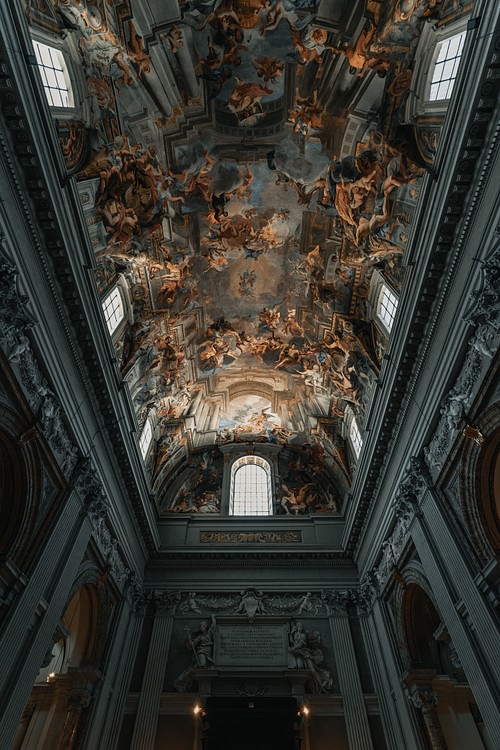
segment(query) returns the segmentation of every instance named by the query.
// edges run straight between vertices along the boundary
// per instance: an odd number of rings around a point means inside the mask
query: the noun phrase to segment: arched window
[[[33,39],[32,41],[38,68],[41,76],[43,87],[50,107],[59,107],[68,108],[73,106],[73,97],[69,75],[62,52],[58,49]]]
[[[380,290],[377,307],[377,314],[380,320],[389,333],[391,331],[395,317],[398,303],[398,299],[394,293],[384,283]]]
[[[236,460],[232,465],[231,474],[231,485],[229,515],[247,516],[251,515],[268,516],[272,514],[271,467],[268,461],[258,456],[246,456]]]

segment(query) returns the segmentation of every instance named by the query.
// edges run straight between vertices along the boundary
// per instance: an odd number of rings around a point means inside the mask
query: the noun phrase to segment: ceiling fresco
[[[149,467],[161,510],[216,513],[220,505],[220,445],[235,442],[281,445],[282,513],[339,511],[350,486],[354,459],[347,443],[346,421],[353,416],[362,424],[388,339],[375,320],[370,298],[376,278],[399,292],[403,276],[403,258],[419,193],[421,176],[431,165],[441,123],[408,124],[403,113],[412,80],[414,55],[424,23],[456,13],[453,2],[434,0],[342,1],[320,0],[203,0],[127,3],[75,0],[33,0],[29,7],[29,21],[63,40],[65,53],[71,55],[75,106],[73,118],[56,122],[69,173],[76,175],[85,218],[95,252],[97,286],[103,297],[118,281],[129,303],[127,323],[114,339],[118,363],[142,428],[147,418],[153,423],[155,446]]]

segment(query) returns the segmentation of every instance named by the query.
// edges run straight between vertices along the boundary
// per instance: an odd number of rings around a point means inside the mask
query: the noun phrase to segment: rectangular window
[[[32,40],[38,67],[40,72],[44,89],[49,105],[53,107],[68,107],[72,106],[72,98],[63,56],[59,50],[44,44],[35,40]]]
[[[152,427],[149,418],[145,423],[139,441],[139,446],[143,459],[145,459],[147,455],[153,436],[152,431]]]
[[[119,288],[115,287],[105,299],[102,304],[106,322],[111,336],[114,333],[123,319],[124,317],[124,309],[122,297]]]
[[[451,96],[458,69],[466,33],[465,31],[439,43],[438,48],[438,53],[433,72],[430,86],[429,101],[448,100]]]
[[[351,420],[349,434],[351,443],[356,457],[358,457],[360,453],[362,445],[362,437],[359,428],[355,419],[354,418]]]
[[[397,297],[390,291],[388,287],[383,286],[379,297],[378,316],[389,332],[391,330],[394,322],[398,301]]]

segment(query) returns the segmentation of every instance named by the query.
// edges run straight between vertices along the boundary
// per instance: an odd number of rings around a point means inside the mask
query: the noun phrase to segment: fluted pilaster
[[[340,606],[337,613],[332,612],[329,617],[340,690],[343,700],[346,726],[349,742],[350,750],[374,750],[370,732],[366,707],[359,675],[354,646],[347,614],[342,613]]]
[[[157,615],[154,621],[142,686],[130,750],[154,750],[159,711],[160,700],[167,662],[173,620],[172,616]]]
[[[126,599],[122,605],[118,624],[114,636],[105,676],[98,698],[98,702],[94,712],[92,726],[86,741],[89,747],[98,747],[104,750],[112,750],[116,745],[123,716],[123,708],[128,693],[130,680],[136,656],[143,619],[143,611],[135,611]]]
[[[17,606],[1,640],[0,661],[3,680],[3,691],[0,715],[0,748],[9,748],[35,680],[64,608],[90,538],[92,527],[88,517],[80,513],[78,498],[71,496],[58,520],[22,597]]]
[[[412,537],[423,564],[441,614],[445,622],[471,688],[473,692],[494,746],[500,747],[500,689],[498,671],[495,667],[500,663],[500,636],[497,619],[475,584],[463,553],[443,514],[433,493],[428,492],[422,506],[424,516],[418,518],[412,527]],[[454,582],[459,582],[459,596]]]

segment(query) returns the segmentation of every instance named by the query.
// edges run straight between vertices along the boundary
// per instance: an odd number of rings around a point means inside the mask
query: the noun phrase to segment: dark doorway
[[[300,750],[299,716],[296,701],[292,698],[269,698],[257,697],[231,698],[221,697],[207,699],[203,750]]]

